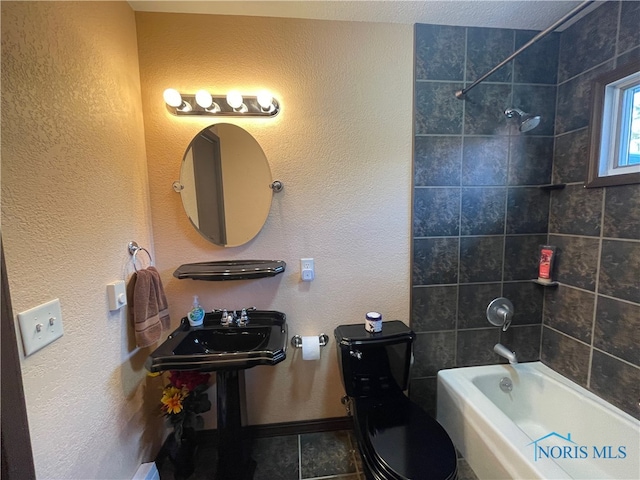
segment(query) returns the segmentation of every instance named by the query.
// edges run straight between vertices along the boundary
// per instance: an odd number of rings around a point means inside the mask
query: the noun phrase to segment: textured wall
[[[547,237],[549,193],[537,186],[551,182],[558,42],[558,34],[548,36],[470,91],[464,101],[455,98],[454,92],[492,68],[531,38],[536,32],[516,30],[417,25],[415,32],[415,115],[412,300],[411,326],[418,334],[410,395],[432,412],[435,408],[437,371],[444,368],[489,364],[507,361],[493,353],[493,346],[499,341],[516,351],[521,362],[539,359],[543,288],[529,281],[537,276],[537,248]],[[512,326],[506,333],[488,323],[485,312],[492,299],[505,296],[513,302],[515,310]],[[512,106],[541,115],[543,119],[537,128],[525,133],[518,132],[517,123],[506,118],[503,110]]]
[[[253,306],[286,312],[291,335],[332,334],[336,325],[363,321],[366,311],[380,310],[386,319],[409,320],[410,187],[411,183],[412,35],[411,26],[263,18],[136,13],[155,247],[174,325],[189,310],[192,294],[198,294],[205,309]],[[220,94],[235,88],[252,95],[264,87],[273,91],[283,110],[273,119],[225,119],[246,129],[258,140],[270,162],[273,178],[284,182],[284,192],[275,195],[266,225],[254,240],[243,246],[225,249],[208,243],[192,228],[171,185],[178,178],[183,154],[194,134],[217,119],[179,118],[167,113],[161,94],[169,86],[190,94],[203,87]],[[303,362],[299,351],[289,350],[286,361],[274,367],[257,367],[247,371],[249,424],[259,424],[340,416],[346,414],[339,400],[343,393],[337,367],[335,344],[333,338],[318,362]],[[235,282],[203,282],[173,279],[172,272],[185,262],[244,258],[281,259],[287,261],[287,272],[274,278]],[[316,279],[309,284],[299,281],[299,258],[308,256],[316,259]],[[207,415],[208,425],[214,424],[214,413]]]
[[[144,143],[134,15],[127,3],[2,2],[2,232],[13,304],[15,314],[57,297],[61,301],[65,336],[21,361],[37,478],[131,478],[140,462],[154,458],[160,440],[157,410],[159,379],[148,381],[142,364],[148,352],[135,349],[124,311],[109,313],[105,284],[128,277],[132,268],[126,246],[131,239],[152,247],[146,160]]]
[[[549,242],[561,248],[557,266],[558,288],[546,292],[541,359],[551,367],[640,419],[640,289],[640,184],[584,189],[587,159],[591,82],[596,76],[622,65],[632,59],[640,59],[640,2],[615,1],[606,3],[562,33],[559,60],[558,108],[554,160],[554,182],[567,184],[566,189],[554,191],[551,196],[549,231]]]

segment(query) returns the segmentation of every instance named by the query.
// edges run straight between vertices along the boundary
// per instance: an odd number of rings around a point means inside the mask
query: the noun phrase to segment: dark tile
[[[611,403],[634,417],[640,420],[640,411],[638,403],[640,396],[640,368],[634,367],[598,351],[594,350],[593,355],[590,386],[591,390]]]
[[[640,23],[640,2],[634,1],[621,1],[621,11],[618,38],[618,52],[625,52],[636,46],[640,45],[640,28],[637,27]]]
[[[462,195],[461,219],[460,232],[461,235],[481,235],[504,234],[506,188],[500,187],[485,187],[483,188],[462,188]]]
[[[326,432],[312,433],[300,435],[300,458],[301,478],[309,478],[332,475],[345,474],[356,472],[356,468],[353,458],[350,454],[350,444],[347,432],[343,431],[335,431],[331,432]]]
[[[480,84],[468,93],[464,102],[465,106],[464,119],[464,133],[468,135],[505,135],[509,133],[510,120],[504,115],[504,111],[511,106],[511,85],[489,84]]]
[[[467,81],[474,81],[490,70],[511,54],[514,50],[514,30],[491,28],[472,28],[467,28],[467,50],[466,77]],[[486,82],[511,82],[512,74],[513,67],[511,63],[508,63],[485,80]]]
[[[499,335],[500,329],[494,326],[494,328],[469,330],[459,330],[457,336],[457,355],[456,366],[459,367],[467,366],[496,364],[500,362],[500,357],[493,352],[494,345],[499,342]]]
[[[599,239],[550,235],[549,243],[557,247],[555,267],[554,268],[556,280],[577,287],[592,291],[595,291],[595,285],[599,244]]]
[[[640,243],[636,242],[609,240],[603,240],[602,245],[602,251],[600,263],[599,293],[635,302],[640,304]]]
[[[516,354],[518,362],[525,362],[538,361],[540,358],[540,345],[542,325],[528,326],[512,326],[505,332],[500,332],[500,342]],[[507,363],[506,359],[502,358],[500,362]]]
[[[555,233],[594,236],[600,236],[602,209],[603,189],[586,189],[581,185],[567,185],[564,189],[554,190],[551,194],[551,203],[549,217],[549,233]]]
[[[590,349],[589,347],[567,336],[556,332],[543,325],[542,340],[541,360],[552,369],[574,381],[582,386],[586,386],[587,381]]]
[[[504,240],[500,235],[496,237],[464,237],[460,239],[460,271],[459,275],[460,283],[483,282],[500,281],[502,278],[502,259]]]
[[[637,184],[633,185],[624,185],[606,188],[605,201],[605,209],[603,231],[603,236],[617,238],[640,239],[640,185]]]
[[[603,65],[578,76],[558,86],[557,97],[557,103],[555,123],[555,133],[560,134],[583,128],[588,126],[591,106],[591,85],[593,80],[602,73],[610,71],[613,67],[613,60]]]
[[[258,438],[254,439],[252,449],[252,457],[256,462],[256,468],[254,476],[254,480],[299,480],[298,435],[290,435],[265,438]]]
[[[559,70],[558,79],[562,82],[603,62],[614,56],[615,52],[615,45],[618,17],[619,2],[607,2],[572,25],[562,32],[560,43]]]
[[[462,185],[469,186],[500,185],[505,185],[507,177],[508,153],[508,137],[465,137],[463,147],[462,174]]]
[[[429,136],[427,137],[415,137],[414,166],[414,186],[455,186],[460,185],[461,173],[462,145],[462,137],[450,137]]]
[[[465,27],[417,24],[415,28],[415,36],[416,48],[415,56],[416,80],[443,80],[462,81],[464,77],[465,47]]]
[[[514,85],[513,90],[513,106],[522,110],[528,113],[542,116],[538,126],[523,135],[553,135],[555,130],[556,87],[544,85]],[[517,127],[517,122],[513,121],[515,126]]]
[[[478,480],[478,478],[473,471],[466,460],[463,458],[459,458],[457,466],[458,467],[457,474],[457,480]]]
[[[433,187],[421,187],[414,190],[413,237],[441,236],[457,236],[459,233],[460,215],[460,188],[456,187],[447,188]]]
[[[418,239],[414,240],[413,281],[413,285],[448,284],[458,283],[458,260],[459,238],[430,238],[428,239]]]
[[[640,366],[640,310],[640,306],[605,297],[599,296],[596,312],[596,316],[594,346],[611,354]]]
[[[506,234],[513,234],[536,233],[547,233],[549,214],[549,192],[535,187],[508,188]]]
[[[494,299],[502,296],[502,288],[500,283],[491,283],[493,284],[463,285],[459,286],[458,309],[458,328],[462,329],[469,328],[480,328],[490,326],[486,316],[487,305]]]
[[[595,304],[595,294],[560,285],[558,288],[548,288],[545,290],[544,321],[545,324],[585,342],[590,343],[593,324],[593,316]]]
[[[616,58],[616,66],[622,66],[630,62],[636,60],[634,61],[640,60],[640,47],[636,47],[628,51],[621,55]]]
[[[546,235],[520,235],[516,236],[506,236],[505,241],[504,280],[530,280],[538,277],[539,251],[539,245],[545,244],[547,239]]]
[[[588,160],[588,128],[583,128],[578,130],[556,137],[554,160],[553,183],[561,183],[580,182],[585,180]]]
[[[553,153],[554,141],[553,137],[539,137],[523,135],[510,136],[510,154],[508,174],[508,185],[545,185],[551,183],[551,176],[554,157]]]
[[[457,286],[435,286],[431,287],[412,287],[412,310],[411,327],[416,332],[421,332],[441,330],[450,330],[455,329],[457,308]]]
[[[415,86],[416,93],[415,114],[415,134],[462,134],[462,127],[463,102],[455,97],[455,91],[462,89],[462,84],[446,83],[418,82]]]
[[[519,83],[549,84],[554,86],[557,82],[557,76],[560,33],[551,33],[537,41],[522,52],[514,60],[514,82]],[[534,31],[516,30],[516,49],[521,47],[540,32]]]
[[[455,366],[455,332],[435,332],[431,333],[417,333],[414,345],[414,364],[412,370],[412,378],[425,377],[431,377],[436,376],[438,371],[442,369],[451,368]]]
[[[409,398],[418,405],[435,418],[436,414],[437,396],[437,377],[429,377],[425,378],[418,378],[411,380],[409,390]]]
[[[503,284],[503,296],[509,299],[514,306],[514,313],[512,325],[523,325],[540,324],[542,321],[543,299],[544,288],[532,282],[528,281],[527,282],[507,283]]]

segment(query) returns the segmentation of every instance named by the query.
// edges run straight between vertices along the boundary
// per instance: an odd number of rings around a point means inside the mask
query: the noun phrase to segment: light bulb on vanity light
[[[243,98],[241,94],[237,90],[233,90],[227,93],[226,99],[230,107],[234,109],[234,111],[246,111],[246,107],[243,102]]]
[[[201,107],[208,112],[215,113],[219,112],[220,108],[218,104],[214,102],[212,96],[208,91],[204,90],[199,90],[195,95],[195,99],[197,104]]]
[[[257,101],[263,111],[267,112],[271,111],[274,107],[273,102],[273,96],[268,90],[264,90],[259,92],[257,96]]]
[[[168,105],[177,109],[181,111],[191,111],[191,105],[183,101],[181,94],[177,90],[169,88],[164,91],[163,96],[164,100]]]
[[[201,108],[207,109],[212,106],[213,100],[211,94],[205,90],[200,90],[196,92],[195,97],[196,102]]]

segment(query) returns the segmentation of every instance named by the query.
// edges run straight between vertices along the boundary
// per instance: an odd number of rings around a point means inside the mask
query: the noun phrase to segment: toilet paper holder
[[[295,348],[302,348],[302,336],[300,335],[294,335],[291,339],[291,345]],[[323,347],[327,345],[329,341],[329,338],[327,334],[321,333],[319,336],[319,343],[320,347]]]

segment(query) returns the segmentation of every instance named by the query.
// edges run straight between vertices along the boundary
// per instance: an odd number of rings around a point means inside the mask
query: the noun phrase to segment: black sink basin
[[[258,365],[274,365],[286,359],[287,333],[285,313],[274,311],[254,310],[248,312],[249,324],[242,327],[220,325],[221,312],[206,313],[203,326],[195,327],[190,326],[186,317],[182,319],[180,327],[170,334],[165,342],[150,355],[146,363],[147,369],[152,372],[159,372],[167,370],[182,370],[213,371],[231,369],[246,369]]]

